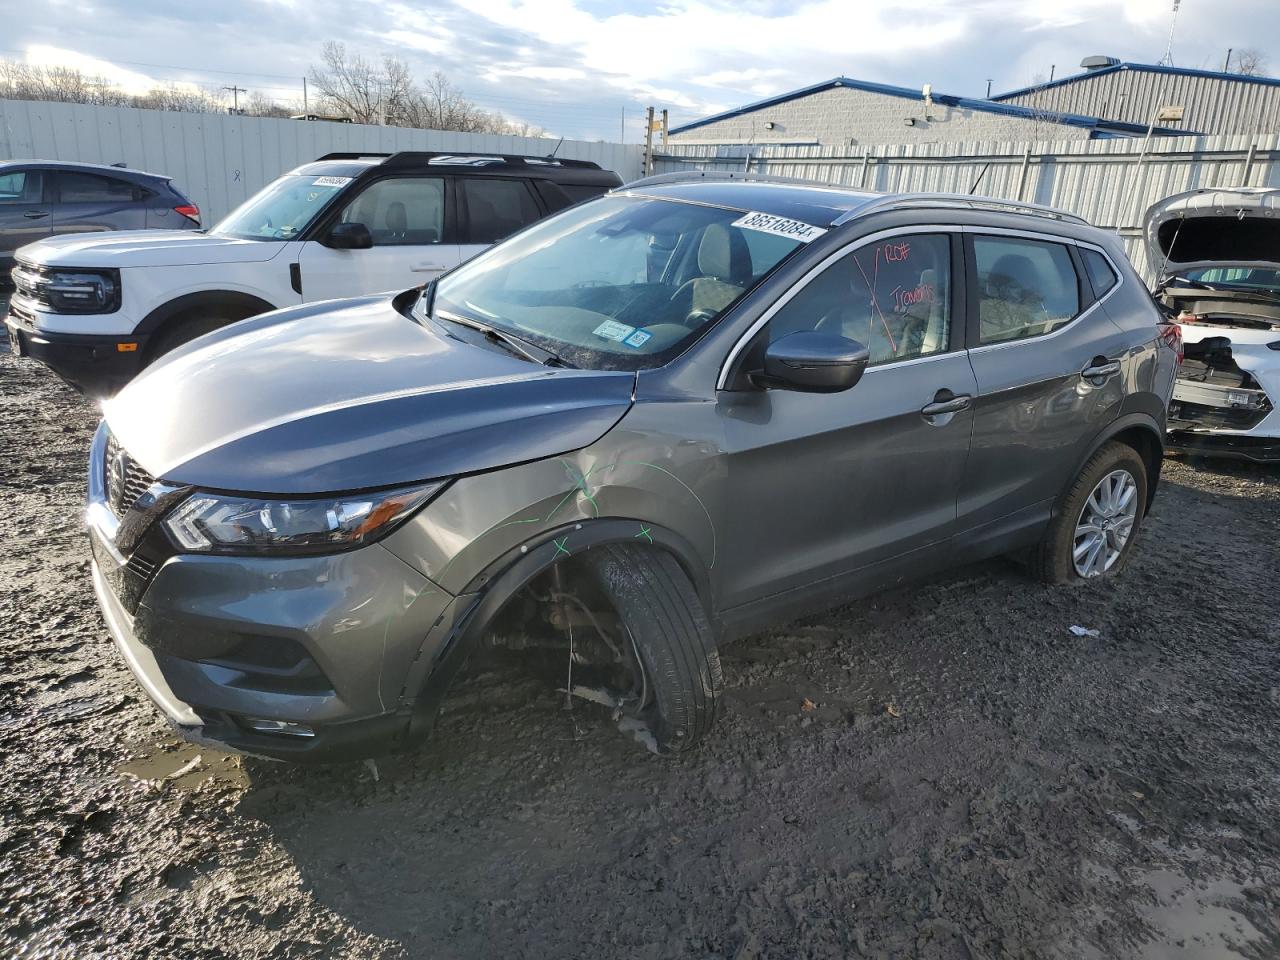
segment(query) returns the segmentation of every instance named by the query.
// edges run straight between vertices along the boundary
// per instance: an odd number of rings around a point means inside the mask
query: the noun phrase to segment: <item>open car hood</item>
[[[103,406],[108,425],[122,447],[155,478],[212,489],[267,494],[327,493],[391,486],[453,476],[549,457],[589,445],[610,429],[630,407],[635,382],[633,373],[549,368],[488,347],[463,342],[406,317],[386,295],[292,308],[262,315],[202,337],[160,359]]]
[[[1226,266],[1280,269],[1280,189],[1242,187],[1238,188],[1197,190],[1169,197],[1152,206],[1146,213],[1144,234],[1148,259],[1158,280],[1191,269]]]

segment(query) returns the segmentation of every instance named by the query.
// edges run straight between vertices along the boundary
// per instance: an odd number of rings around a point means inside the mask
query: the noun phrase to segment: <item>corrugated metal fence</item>
[[[707,146],[670,144],[654,155],[655,174],[692,169],[757,172],[821,181],[877,191],[936,191],[980,195],[1048,204],[1079,214],[1098,226],[1120,232],[1134,266],[1149,276],[1152,272],[1141,243],[1142,219],[1149,205],[1173,194],[1199,188],[1249,185],[1280,187],[1280,135],[1234,136],[1082,141],[1078,142],[937,144],[852,149],[843,155],[821,146]]]
[[[52,159],[125,165],[167,175],[205,212],[204,222],[212,224],[261,187],[288,170],[330,152],[423,150],[545,155],[557,144],[547,139],[459,133],[352,124],[159,111],[50,102],[0,100],[0,159]],[[637,145],[565,141],[556,155],[567,158],[591,160],[629,180],[640,175],[642,148]]]

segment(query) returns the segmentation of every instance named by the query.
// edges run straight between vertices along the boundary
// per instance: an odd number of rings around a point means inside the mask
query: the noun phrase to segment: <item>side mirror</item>
[[[355,222],[337,223],[331,228],[324,241],[324,245],[334,249],[367,249],[373,247],[373,239],[369,230],[363,223]]]
[[[802,331],[789,334],[768,345],[765,352],[762,370],[752,374],[752,380],[765,387],[817,393],[833,393],[850,389],[860,380],[869,362],[869,349],[856,341],[841,336],[813,331]]]

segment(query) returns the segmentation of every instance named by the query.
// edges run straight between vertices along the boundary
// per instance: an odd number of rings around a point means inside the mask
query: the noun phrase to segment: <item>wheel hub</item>
[[[1121,468],[1113,471],[1102,478],[1087,498],[1077,522],[1073,544],[1073,563],[1076,573],[1084,578],[1098,577],[1111,569],[1119,559],[1132,533],[1138,510],[1137,484],[1132,474],[1126,469]]]

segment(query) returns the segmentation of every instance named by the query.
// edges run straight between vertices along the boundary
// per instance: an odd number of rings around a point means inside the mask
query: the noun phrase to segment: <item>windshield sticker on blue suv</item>
[[[619,342],[624,340],[636,331],[635,327],[627,325],[611,320],[606,320],[593,330],[593,334],[604,339]]]
[[[780,236],[806,243],[819,238],[826,233],[826,229],[802,222],[761,212],[749,212],[730,225],[742,229],[748,229]]]
[[[622,342],[629,347],[638,348],[642,347],[645,343],[651,339],[653,335],[648,331],[641,329],[636,329],[633,333],[625,338]]]

